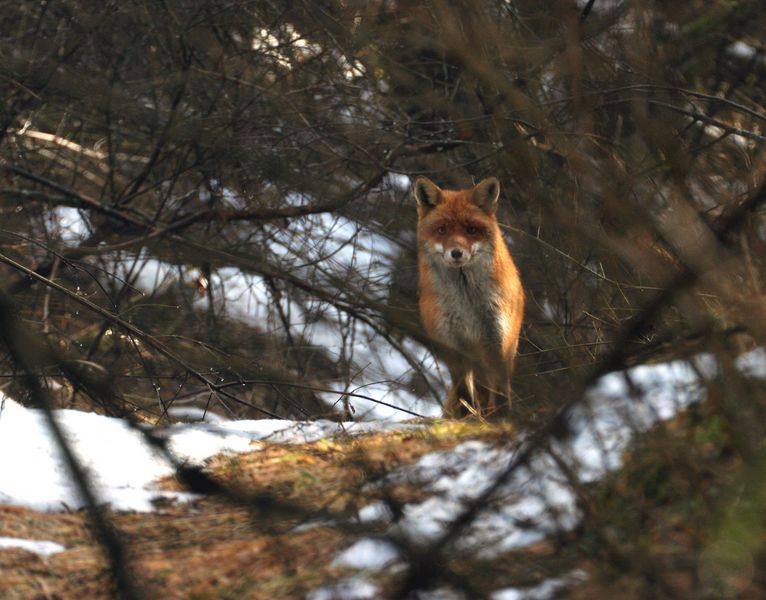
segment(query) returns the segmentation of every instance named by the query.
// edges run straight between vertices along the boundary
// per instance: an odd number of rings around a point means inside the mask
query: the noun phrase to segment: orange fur
[[[452,385],[445,408],[445,415],[456,416],[463,412],[462,399],[479,414],[489,414],[504,407],[497,400],[502,399],[510,406],[511,390],[510,386],[524,309],[524,294],[518,272],[503,238],[495,216],[500,185],[496,178],[486,179],[473,188],[464,190],[443,190],[422,176],[414,183],[414,192],[418,205],[418,225],[417,229],[421,320],[427,333],[437,344],[437,350],[450,370]]]

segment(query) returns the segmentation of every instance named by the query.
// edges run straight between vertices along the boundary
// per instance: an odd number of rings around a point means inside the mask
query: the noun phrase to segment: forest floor
[[[355,595],[341,594],[338,584],[355,581],[360,571],[335,562],[337,556],[360,539],[385,532],[386,523],[359,523],[359,510],[384,498],[395,506],[422,500],[427,492],[411,485],[373,485],[401,466],[412,464],[428,453],[450,449],[470,439],[496,446],[507,445],[514,432],[506,425],[437,421],[418,428],[327,439],[299,445],[253,442],[253,452],[216,456],[206,465],[211,473],[239,496],[237,500],[214,495],[187,502],[167,501],[153,512],[107,512],[128,549],[133,577],[145,598],[236,599],[394,597],[407,571],[400,566],[361,571],[371,589],[358,588]],[[648,590],[664,589],[669,594],[693,593],[701,578],[695,551],[708,545],[710,526],[720,513],[713,500],[741,474],[738,460],[720,453],[721,444],[713,420],[683,415],[654,428],[632,452],[624,467],[588,490],[584,519],[579,527],[534,544],[485,559],[455,552],[445,566],[480,597],[512,598],[557,596],[498,594],[498,589],[528,589],[571,572],[579,573],[571,598],[645,597]],[[113,598],[104,551],[93,536],[86,512],[50,513],[6,506],[0,508],[0,537],[53,540],[67,549],[46,557],[16,548],[0,550],[0,599],[78,599]],[[740,564],[718,578],[744,598],[757,598],[762,584],[751,570],[737,580]],[[173,490],[183,489],[177,481],[167,478],[161,486]]]
[[[429,427],[355,436],[336,437],[302,445],[253,443],[259,447],[250,453],[216,456],[208,465],[209,471],[230,488],[258,495],[249,502],[239,502],[218,496],[208,496],[186,503],[169,502],[153,512],[108,512],[109,516],[127,546],[135,579],[148,598],[304,598],[319,587],[334,583],[354,571],[333,565],[333,558],[360,537],[359,527],[336,525],[353,522],[360,508],[379,499],[379,490],[369,484],[402,465],[410,464],[428,452],[448,449],[469,438],[497,443],[508,438],[508,427],[460,423],[438,423]],[[103,550],[92,535],[86,511],[59,513],[36,512],[22,507],[0,506],[0,537],[50,540],[64,545],[67,550],[45,557],[19,549],[0,550],[0,598],[111,598],[109,574]],[[397,502],[417,500],[418,489],[388,489]],[[264,497],[278,499],[285,510],[264,506]],[[171,478],[162,483],[166,489],[183,489]],[[327,519],[327,524],[304,525],[318,519]]]

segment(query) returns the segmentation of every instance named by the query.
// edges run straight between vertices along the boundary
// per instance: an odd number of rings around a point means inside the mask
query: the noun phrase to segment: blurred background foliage
[[[156,417],[181,396],[230,414],[322,415],[371,407],[370,401],[316,392],[323,388],[351,392],[363,381],[378,399],[438,402],[445,382],[424,351],[415,306],[414,211],[407,191],[410,176],[425,173],[444,186],[465,186],[487,175],[499,175],[504,188],[501,218],[526,285],[529,302],[516,386],[518,414],[531,418],[556,406],[562,383],[587,375],[620,339],[620,363],[703,350],[711,343],[743,346],[762,333],[763,289],[763,215],[754,205],[729,232],[715,226],[757,189],[761,178],[765,56],[758,40],[764,13],[760,3],[558,2],[409,3],[405,2],[194,2],[164,3],[13,2],[4,5],[0,46],[2,88],[2,234],[6,256],[129,321],[177,355],[176,362],[68,297],[5,266],[2,275],[30,323],[73,360],[85,361],[108,373],[118,400],[110,410],[141,408]],[[686,269],[690,279],[629,336],[632,323]],[[211,383],[249,382],[226,397],[189,372],[204,373]],[[67,403],[88,402],[76,385],[62,394]],[[392,363],[370,353],[401,357]]]
[[[766,341],[764,127],[766,120],[766,9],[761,1],[517,1],[179,2],[1,2],[0,22],[0,227],[2,283],[29,328],[45,339],[58,358],[44,371],[59,403],[163,420],[173,407],[197,407],[229,416],[363,417],[379,400],[420,413],[436,414],[446,384],[417,322],[414,217],[409,178],[423,173],[443,186],[467,186],[490,174],[502,180],[501,221],[526,286],[528,304],[515,387],[515,420],[534,427],[605,370],[711,352],[722,367],[697,420],[672,429],[672,454],[655,448],[636,457],[666,467],[646,471],[676,482],[676,468],[689,475],[689,490],[733,464],[748,465],[741,485],[763,494],[757,475],[763,462],[764,389],[732,367],[735,356]],[[673,460],[695,448],[713,463],[705,473],[680,467]],[[736,511],[710,510],[718,531],[738,531]],[[673,495],[655,481],[632,481],[653,502]],[[763,537],[763,515],[759,511],[747,545],[758,558]],[[15,361],[4,354],[0,366],[9,390],[14,390]],[[628,537],[641,524],[618,521]],[[640,561],[640,573],[651,573],[656,563]]]

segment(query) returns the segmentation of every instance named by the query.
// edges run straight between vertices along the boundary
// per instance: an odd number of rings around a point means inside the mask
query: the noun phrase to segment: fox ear
[[[473,188],[472,192],[474,201],[480,208],[489,214],[493,214],[496,212],[500,190],[500,185],[499,180],[495,177],[491,177],[483,180]]]
[[[415,181],[413,185],[413,193],[417,203],[419,210],[429,210],[435,207],[441,201],[442,191],[436,184],[426,177],[420,176]]]

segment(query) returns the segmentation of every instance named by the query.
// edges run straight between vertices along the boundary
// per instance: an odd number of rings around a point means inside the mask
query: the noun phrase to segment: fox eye
[[[437,233],[440,235],[444,235],[447,233],[447,229],[446,226],[442,225],[437,228]]]
[[[476,227],[472,225],[468,225],[466,228],[466,233],[470,235],[476,234],[478,231],[477,227]]]

